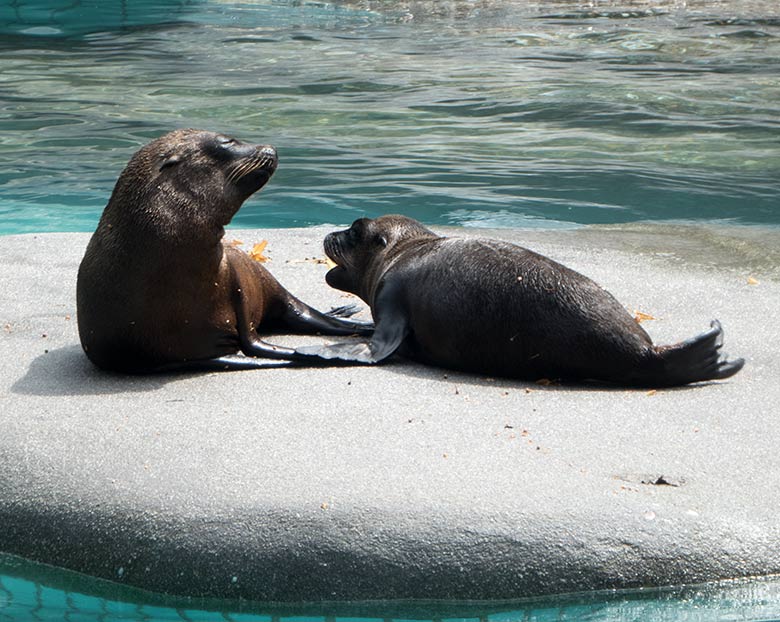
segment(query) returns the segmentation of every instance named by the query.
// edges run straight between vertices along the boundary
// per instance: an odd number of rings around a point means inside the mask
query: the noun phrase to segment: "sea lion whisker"
[[[257,156],[253,156],[242,163],[237,169],[236,181],[237,181],[248,174],[256,169]]]
[[[248,172],[254,171],[266,165],[270,160],[267,155],[263,154],[253,156],[247,163],[248,167]]]
[[[273,161],[273,159],[265,153],[260,156],[255,156],[235,168],[231,173],[228,179],[233,183],[234,183],[243,177],[259,169],[266,169]]]
[[[240,166],[236,172],[236,181],[237,181],[246,175],[252,168],[252,162],[246,162]]]
[[[235,167],[232,171],[228,178],[231,183],[235,183],[240,179],[246,174],[247,174],[252,167],[252,160],[240,163],[237,167]]]
[[[242,171],[245,165],[245,162],[239,162],[236,166],[232,168],[228,177],[228,181],[232,183],[236,182],[242,175]]]
[[[234,177],[237,167],[231,167],[228,171],[226,177],[226,181],[230,183],[234,183]]]

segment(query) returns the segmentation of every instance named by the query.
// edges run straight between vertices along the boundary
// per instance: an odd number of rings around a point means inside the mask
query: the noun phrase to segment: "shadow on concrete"
[[[12,392],[25,395],[48,396],[97,395],[157,391],[170,382],[193,376],[205,375],[217,372],[269,369],[289,366],[287,362],[255,360],[238,357],[227,357],[210,361],[195,362],[145,375],[135,375],[106,372],[97,368],[87,359],[79,344],[52,350],[35,358],[30,365],[26,374],[11,387]]]
[[[457,371],[425,364],[395,355],[390,361],[381,364],[383,368],[392,367],[393,371],[402,375],[433,380],[451,385],[457,388],[461,386],[480,387],[510,390],[571,392],[623,392],[627,391],[646,392],[655,390],[652,386],[629,386],[596,381],[561,381],[553,379],[543,379],[538,381],[515,379],[510,377],[494,376],[483,374]],[[657,388],[665,392],[689,390],[693,388],[721,384],[717,381],[705,381],[689,385]]]
[[[107,372],[96,368],[85,356],[80,346],[73,345],[49,351],[35,358],[24,376],[11,387],[12,392],[25,395],[50,396],[99,395],[156,391],[169,383],[184,378],[215,373],[284,368],[307,370],[326,367],[350,367],[350,364],[306,364],[249,358],[238,355],[172,366],[151,374],[138,375]],[[434,380],[457,388],[462,386],[485,387],[508,390],[580,392],[649,391],[651,387],[626,387],[593,382],[563,383],[526,381],[461,372],[430,366],[396,356],[381,365],[383,369],[404,376]],[[665,387],[663,391],[677,391],[719,383],[707,382],[683,387]]]

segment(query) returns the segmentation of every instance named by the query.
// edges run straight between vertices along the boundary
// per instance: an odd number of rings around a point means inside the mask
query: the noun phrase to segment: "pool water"
[[[263,604],[240,601],[211,601],[165,597],[6,556],[0,555],[0,619],[12,622],[42,621],[99,622],[141,621],[148,622],[177,621],[329,622],[387,622],[415,620],[437,622],[554,622],[566,621],[619,622],[651,621],[656,622],[751,622],[780,620],[780,577],[746,581],[728,581],[691,587],[578,594],[511,602],[468,603],[414,602],[315,603]]]
[[[64,14],[40,9],[44,0],[19,0],[0,4],[0,234],[92,230],[126,161],[143,143],[176,127],[198,127],[231,133],[242,139],[276,144],[281,168],[261,195],[249,201],[233,221],[239,227],[283,227],[346,222],[395,211],[429,223],[481,227],[574,227],[590,223],[681,222],[780,227],[780,8],[775,0],[541,1],[385,1],[217,0],[119,3],[62,1]],[[431,619],[509,621],[588,620],[624,622],[630,620],[780,620],[780,580],[758,580],[665,590],[582,595],[500,604],[377,604],[272,606],[247,603],[183,602],[17,561],[0,563],[0,622],[36,620],[255,620],[262,621]],[[20,7],[34,9],[20,22]]]
[[[656,0],[651,2],[532,0],[527,2],[471,1],[428,2],[263,0],[250,2],[168,0],[148,16],[161,24],[141,24],[138,7],[156,3],[82,2],[59,3],[83,8],[77,18],[50,17],[51,24],[13,22],[7,3],[0,6],[0,233],[92,230],[123,166],[140,145],[172,128],[191,126],[224,131],[250,141],[274,143],[280,152],[280,169],[261,195],[250,200],[232,223],[241,227],[280,227],[349,222],[356,217],[400,211],[431,224],[512,227],[556,227],[642,221],[681,221],[780,226],[780,6],[773,0]],[[17,0],[13,6],[45,5],[44,0]],[[121,5],[124,15],[104,7]]]

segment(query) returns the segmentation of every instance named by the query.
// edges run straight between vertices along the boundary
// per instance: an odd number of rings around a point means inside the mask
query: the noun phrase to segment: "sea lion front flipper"
[[[357,304],[351,303],[341,306],[333,307],[328,311],[324,314],[331,317],[348,318],[360,312],[361,308]]]
[[[334,360],[370,364],[375,364],[389,357],[399,348],[409,331],[409,326],[406,317],[401,310],[394,306],[389,308],[383,308],[381,321],[377,324],[371,341],[346,342],[321,346],[308,346],[296,348],[295,352],[302,355],[315,357],[328,360]]]
[[[378,362],[371,350],[371,342],[348,342],[319,346],[305,346],[296,348],[295,352],[299,355],[311,359],[327,360],[337,362],[339,361],[372,364]]]

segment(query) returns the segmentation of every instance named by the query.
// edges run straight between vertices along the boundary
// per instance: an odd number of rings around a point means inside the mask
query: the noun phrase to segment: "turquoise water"
[[[97,622],[141,621],[148,622],[181,621],[326,622],[409,622],[413,620],[437,622],[545,622],[578,621],[601,622],[767,622],[780,620],[780,578],[749,581],[734,581],[681,588],[578,594],[513,602],[485,603],[385,602],[271,605],[246,602],[212,601],[166,598],[68,572],[32,564],[13,558],[0,556],[0,619],[12,622],[42,621]]]
[[[775,1],[562,2],[414,1],[301,2],[297,0],[103,3],[0,1],[0,233],[92,230],[124,164],[140,145],[172,128],[192,126],[229,132],[244,139],[275,143],[280,153],[280,170],[260,196],[247,203],[233,223],[241,227],[278,227],[347,222],[359,216],[401,211],[431,224],[513,227],[569,227],[584,224],[662,220],[780,227],[780,9]],[[296,620],[462,619],[501,622],[520,620],[672,621],[780,620],[780,582],[754,581],[660,591],[583,595],[505,604],[459,605],[393,604],[271,607],[262,605],[171,600],[56,571],[0,565],[0,621],[55,620]],[[63,12],[33,11],[18,20],[18,8],[60,4]],[[96,7],[69,18],[68,10],[82,5]]]
[[[297,0],[104,3],[60,2],[63,6],[104,6],[96,17],[87,9],[69,22],[66,13],[29,13],[26,23],[13,23],[10,6],[48,4],[34,0],[0,3],[0,232],[91,231],[127,158],[145,141],[175,127],[192,126],[225,131],[244,139],[274,143],[280,151],[280,170],[266,189],[245,205],[233,224],[243,227],[279,227],[348,222],[358,216],[400,211],[433,224],[480,226],[575,226],[579,224],[680,220],[778,226],[780,219],[780,7],[772,0],[615,2],[371,1],[301,2]],[[139,7],[159,6],[148,15],[165,23],[143,26]]]

